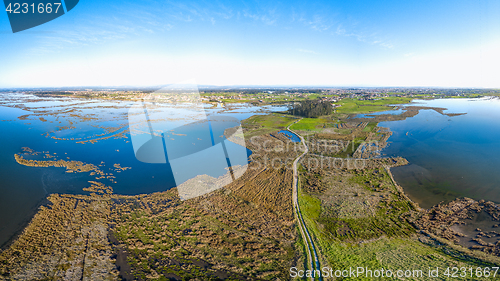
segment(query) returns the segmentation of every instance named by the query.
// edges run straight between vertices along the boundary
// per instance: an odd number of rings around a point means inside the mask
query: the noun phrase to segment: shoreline
[[[500,232],[493,230],[496,226],[500,228],[500,204],[482,199],[473,199],[465,197],[458,197],[447,203],[441,202],[427,209],[422,207],[411,199],[408,194],[404,193],[404,188],[398,184],[388,166],[384,166],[392,182],[399,193],[414,209],[418,213],[410,215],[407,219],[415,228],[419,232],[435,242],[430,243],[422,241],[421,242],[427,244],[435,244],[432,246],[437,246],[444,245],[460,253],[459,256],[465,256],[471,259],[475,259],[492,264],[500,265],[500,238],[495,243],[490,241],[485,242],[480,238],[486,238],[490,239],[496,236],[500,237]],[[489,231],[481,229],[485,225],[484,221],[473,220],[482,212],[484,212],[485,206],[489,206]],[[461,206],[464,201],[468,202],[467,206]],[[463,227],[467,225],[468,231]],[[438,213],[443,211],[443,216]],[[447,229],[442,231],[443,226]],[[435,217],[432,220],[429,216]],[[470,229],[475,229],[474,233]],[[429,221],[432,221],[429,226]]]
[[[3,243],[0,246],[0,254],[2,253],[9,248],[13,244],[14,244],[23,233],[26,228],[30,225],[34,217],[38,214],[41,209],[41,207],[46,207],[51,203],[48,199],[50,195],[49,193],[48,195],[39,201],[36,207],[32,208],[30,212],[29,218],[27,218],[18,224],[18,226],[12,235],[10,235],[8,239]]]
[[[411,200],[407,194],[404,191],[403,187],[400,186],[395,180],[393,176],[391,170],[390,172],[390,167],[386,166],[384,166],[396,189],[405,200],[407,200],[416,211],[421,212],[425,210],[419,206],[419,204]]]
[[[41,206],[46,206],[44,205],[51,202],[47,199],[53,194],[48,194],[46,198],[42,200],[42,203],[35,209],[33,214],[30,219],[23,223],[23,227],[16,232],[7,242],[0,246],[0,253],[1,253],[8,249],[11,245],[17,241],[20,236],[30,225],[33,221],[33,218],[38,214],[41,209]],[[420,214],[428,210],[420,207],[417,203],[413,202],[409,196],[405,193],[403,188],[396,182],[389,167],[384,165],[386,171],[399,194],[412,206],[412,208]],[[73,161],[66,161],[59,163],[56,161],[40,161],[40,163],[49,166],[64,167],[69,170],[75,169],[76,170],[81,170],[87,173],[86,169],[81,169],[84,163]],[[18,159],[16,156],[16,161],[20,164],[24,165],[29,162],[31,164],[27,166],[35,166],[34,163],[38,163],[33,160],[27,160],[20,158]],[[432,234],[423,233],[438,241],[438,238],[443,239],[449,242],[450,246],[453,245],[456,247],[459,247],[451,241],[445,239],[446,238],[432,237]],[[241,140],[236,135],[232,138],[227,139],[240,145],[241,145]],[[244,146],[245,147],[250,150],[254,153],[250,147],[248,141],[245,141]],[[465,253],[468,248],[461,246],[460,247],[464,248],[460,251]],[[228,128],[224,134],[229,134],[232,128]],[[84,166],[87,168],[92,168],[89,166]],[[74,167],[69,163],[75,164]],[[473,258],[476,255],[471,254]],[[26,163],[19,163],[26,161]],[[388,156],[383,158],[389,158]],[[61,194],[63,196],[67,194]],[[47,165],[50,163],[52,165]],[[416,228],[417,232],[419,230]],[[436,205],[435,207],[440,205]]]

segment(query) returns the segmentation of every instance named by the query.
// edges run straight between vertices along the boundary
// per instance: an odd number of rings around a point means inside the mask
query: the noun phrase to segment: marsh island
[[[493,157],[472,157],[467,147],[480,144],[473,150],[496,155],[495,140],[495,124],[478,118],[477,111],[494,111],[500,103],[493,92],[455,94],[443,91],[398,90],[294,89],[250,92],[241,89],[229,91],[201,91],[202,105],[174,104],[166,101],[155,104],[155,110],[177,110],[176,118],[152,118],[152,122],[168,122],[182,125],[201,106],[208,116],[229,115],[242,125],[221,127],[215,137],[229,140],[224,149],[230,151],[236,146],[248,149],[244,163],[233,163],[227,170],[195,175],[183,182],[175,182],[175,172],[162,164],[143,163],[135,157],[131,134],[137,134],[127,118],[131,103],[148,96],[151,92],[75,91],[3,93],[0,107],[7,109],[0,125],[11,138],[2,139],[4,150],[1,159],[5,175],[1,233],[0,280],[289,280],[291,268],[307,271],[327,267],[343,270],[353,266],[397,271],[403,268],[493,268],[500,265],[500,213],[497,180],[490,170],[482,170],[492,176],[481,181],[472,177],[476,170],[462,166],[456,158],[458,148],[467,161],[476,160],[478,169],[495,163]],[[203,187],[221,187],[184,201],[179,191]],[[155,130],[150,135],[180,141],[192,136],[172,130],[163,135]],[[473,136],[457,131],[466,124],[478,129],[471,129]],[[202,142],[201,133],[196,140]]]

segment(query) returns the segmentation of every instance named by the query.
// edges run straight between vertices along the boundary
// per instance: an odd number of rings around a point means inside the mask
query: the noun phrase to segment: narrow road
[[[310,262],[311,270],[320,270],[319,266],[320,267],[315,245],[303,219],[298,201],[298,175],[297,164],[300,159],[308,152],[308,148],[303,137],[290,129],[291,123],[287,128],[287,130],[298,136],[304,146],[304,152],[294,160],[292,168],[293,168],[293,175],[292,198],[293,204],[295,217],[298,223],[301,234],[306,247],[308,258]],[[300,121],[300,119],[292,124],[294,124]],[[315,279],[311,277],[311,281]]]

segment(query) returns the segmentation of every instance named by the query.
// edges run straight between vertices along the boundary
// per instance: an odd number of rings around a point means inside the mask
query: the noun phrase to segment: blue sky
[[[63,16],[43,25],[14,34],[11,31],[6,11],[0,14],[0,87],[164,85],[192,79],[203,85],[292,85],[315,86],[429,86],[452,87],[500,87],[500,0],[460,1],[306,1],[270,2],[254,1],[113,1],[82,0],[73,10]]]

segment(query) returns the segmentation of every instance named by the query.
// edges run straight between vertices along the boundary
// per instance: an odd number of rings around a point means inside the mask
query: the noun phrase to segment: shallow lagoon
[[[300,142],[300,138],[295,134],[289,131],[285,130],[281,130],[277,133],[279,134],[283,134],[293,142]]]
[[[371,113],[365,114],[359,114],[354,117],[357,118],[375,118],[376,116],[388,114],[393,115],[398,115],[402,113],[403,113],[403,109],[395,109],[397,110],[384,111]]]
[[[418,203],[424,208],[428,208],[442,201],[448,202],[458,197],[469,197],[475,199],[483,199],[500,203],[500,174],[497,170],[500,166],[500,100],[496,98],[482,98],[480,99],[456,99],[416,100],[412,105],[448,108],[444,113],[468,113],[464,115],[450,117],[439,113],[433,110],[421,110],[416,116],[399,121],[381,122],[378,126],[390,128],[393,134],[389,139],[389,146],[382,151],[384,156],[403,156],[409,161],[410,165],[391,169],[395,178],[412,200]]]
[[[112,187],[115,194],[136,194],[149,193],[167,190],[181,183],[176,183],[167,164],[154,164],[142,163],[136,159],[129,132],[127,114],[130,107],[133,103],[129,101],[91,100],[67,98],[49,98],[20,94],[1,94],[0,99],[0,127],[2,131],[0,159],[0,237],[0,246],[10,239],[15,232],[21,230],[37,209],[44,201],[49,193],[89,194],[81,189],[91,186],[88,181],[97,181]],[[96,180],[96,175],[92,175],[88,172],[80,173],[67,173],[65,168],[47,167],[29,167],[18,164],[13,155],[21,153],[23,147],[28,147],[38,152],[42,152],[39,157],[48,154],[57,158],[42,158],[38,160],[74,160],[96,165],[107,177]],[[285,106],[253,106],[246,104],[232,104],[225,107],[205,104],[206,115],[223,115],[242,120],[256,114],[265,114],[269,112],[286,110]],[[166,120],[175,123],[184,124],[189,120],[190,110],[188,105],[176,105],[185,109],[172,120]],[[223,175],[226,171],[212,169],[205,173],[215,177]],[[115,164],[131,169],[117,171]],[[228,151],[237,144],[228,142]],[[222,131],[214,133],[219,135]]]

